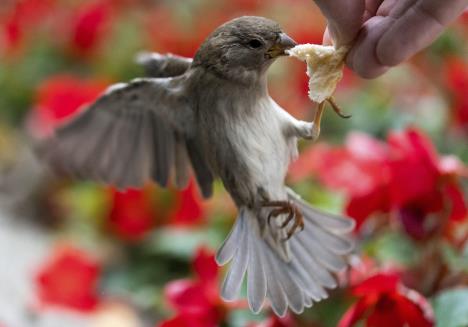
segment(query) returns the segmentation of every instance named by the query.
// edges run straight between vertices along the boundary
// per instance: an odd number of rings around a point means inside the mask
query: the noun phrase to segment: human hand
[[[373,78],[382,74],[390,68],[406,60],[430,44],[442,33],[446,26],[458,17],[468,5],[468,0],[314,0],[328,20],[328,27],[323,40],[328,43],[332,38],[337,45],[350,45],[351,47],[346,59],[347,65],[358,74],[365,78]]]

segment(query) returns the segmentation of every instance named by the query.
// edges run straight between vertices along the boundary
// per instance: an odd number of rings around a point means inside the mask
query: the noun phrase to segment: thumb
[[[323,35],[323,39],[322,44],[325,45],[333,45],[333,39],[330,33],[328,26],[327,26]]]
[[[361,27],[363,18],[365,11],[365,0],[315,0],[315,2],[328,21],[328,32],[336,45],[346,45],[351,43],[357,35]]]

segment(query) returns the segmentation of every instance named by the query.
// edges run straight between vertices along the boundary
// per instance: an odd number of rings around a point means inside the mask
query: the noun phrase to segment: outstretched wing
[[[162,77],[172,77],[181,75],[185,73],[190,67],[192,63],[192,59],[184,57],[171,54],[165,54],[165,55],[153,52],[140,52],[136,58],[136,62],[144,68],[146,76],[151,77],[157,78]]]
[[[114,185],[121,189],[132,187],[139,187],[151,179],[163,186],[167,185],[170,174],[174,172],[176,185],[182,187],[187,183],[189,175],[188,169],[191,164],[204,197],[209,197],[212,192],[213,177],[205,162],[199,145],[193,137],[195,125],[191,103],[183,94],[185,75],[174,78],[151,78],[137,79],[127,84],[117,84],[109,88],[97,101],[87,108],[75,119],[58,129],[53,137],[46,145],[46,155],[50,161],[64,171],[81,178],[87,178]]]

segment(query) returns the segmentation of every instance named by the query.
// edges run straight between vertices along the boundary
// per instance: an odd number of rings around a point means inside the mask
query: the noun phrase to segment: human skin
[[[331,39],[337,45],[347,45],[352,46],[346,58],[346,64],[360,76],[366,78],[375,78],[386,72],[389,68],[398,65],[429,45],[444,31],[446,27],[458,17],[468,5],[468,0],[314,0],[327,19],[328,26],[324,36],[324,43],[331,43]]]

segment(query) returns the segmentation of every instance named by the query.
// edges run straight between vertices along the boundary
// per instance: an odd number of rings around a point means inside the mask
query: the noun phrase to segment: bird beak
[[[286,34],[284,33],[280,33],[276,43],[267,51],[266,56],[270,59],[272,59],[281,56],[286,55],[286,50],[288,50],[296,46],[297,44],[293,39]]]

